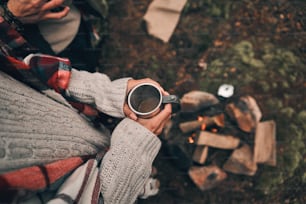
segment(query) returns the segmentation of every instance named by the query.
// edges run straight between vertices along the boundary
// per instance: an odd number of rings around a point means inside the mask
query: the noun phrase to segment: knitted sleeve
[[[151,172],[153,160],[154,160],[160,148],[161,143],[157,136],[139,124],[127,118],[126,118],[117,126],[112,135],[110,149],[103,159],[101,167],[100,180],[101,178],[101,191],[105,204],[111,204],[134,203],[138,196],[143,191],[144,185],[148,178]]]
[[[100,111],[109,115],[116,117],[124,117],[123,109],[123,105],[125,101],[126,93],[127,81],[131,78],[123,78],[113,81],[110,80],[109,77],[104,74],[100,73],[89,73],[84,71],[80,71],[72,69],[69,85],[66,91],[66,95],[72,99],[76,100],[76,101],[91,105],[96,108]]]

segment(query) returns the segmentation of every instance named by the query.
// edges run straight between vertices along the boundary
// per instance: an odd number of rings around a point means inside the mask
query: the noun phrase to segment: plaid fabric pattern
[[[29,54],[32,53],[38,52],[38,49],[35,48],[28,43],[20,33],[19,33],[8,23],[0,16],[0,51],[6,55],[8,55],[16,57],[24,57]]]
[[[63,95],[69,103],[81,113],[89,117],[95,122],[98,111],[94,108],[86,104],[81,103],[70,98],[65,96],[65,90],[67,89],[71,75],[71,70],[72,68],[68,59],[51,56],[47,55],[37,54],[31,54],[24,59],[24,61],[17,60],[16,58],[8,56],[4,56],[4,53],[0,52],[0,56],[2,56],[0,62],[6,65],[5,66],[1,66],[0,69],[20,80],[39,90],[44,90],[50,88]]]
[[[95,156],[91,158],[73,157],[53,162],[48,164],[24,168],[0,175],[0,202],[4,202],[11,203],[15,196],[17,190],[26,190],[30,192],[41,192],[47,188],[50,187],[61,179],[68,176],[68,177],[64,182],[53,199],[48,202],[49,204],[62,203],[61,200],[67,203],[86,203],[97,204],[103,199],[100,195],[100,188],[99,169],[100,163],[107,150],[100,152]]]
[[[51,56],[47,55],[37,54],[31,54],[24,59],[24,62],[29,66],[36,77],[40,79],[42,83],[53,89],[59,93],[63,93],[63,91],[67,89],[69,81],[71,74],[71,65],[69,60],[68,59]]]
[[[24,61],[21,61],[13,57],[9,56],[3,56],[2,52],[2,61],[7,61],[6,66],[1,66],[0,70],[1,69],[9,73],[15,77],[15,75],[19,75],[17,77],[31,86],[39,90],[43,90],[47,88],[51,88],[60,93],[67,89],[69,82],[71,74],[71,70],[70,61],[67,59],[50,56],[48,55],[32,54],[26,57]]]
[[[64,92],[68,87],[71,74],[71,65],[69,59],[61,58],[47,55],[35,54],[28,55],[23,61],[10,54],[18,48],[24,48],[27,44],[21,36],[13,30],[10,30],[0,17],[0,69],[4,71],[17,79],[22,81],[39,90],[42,90],[50,88],[64,95]],[[71,173],[78,168],[88,168],[92,169],[92,165],[82,167],[87,159],[80,157],[73,157],[57,161],[51,163],[38,166],[33,166],[6,173],[0,175],[0,200],[5,202],[6,198],[8,202],[14,198],[19,189],[30,191],[40,191],[45,189]],[[92,196],[92,200],[96,202],[99,196],[99,185],[95,185]],[[75,102],[72,105],[82,111],[83,111],[87,105]],[[77,191],[79,195],[77,199],[83,194],[84,188],[82,188]],[[94,177],[94,182],[99,182],[98,177]],[[83,177],[79,179],[85,179],[88,177]],[[29,49],[26,49],[24,55]],[[6,33],[1,31],[8,31]],[[84,185],[86,181],[83,181]]]
[[[35,166],[24,168],[14,171],[6,173],[0,175],[0,190],[19,189],[25,189],[29,190],[34,191],[40,190],[50,186],[62,177],[66,175],[84,163],[84,160],[80,157],[74,157],[70,158],[57,161],[53,162],[45,165]]]
[[[68,203],[81,203],[96,204],[102,202],[103,197],[100,197],[100,182],[99,175],[100,171],[99,168],[101,161],[104,156],[105,152],[103,152],[99,152],[95,158],[90,159],[85,163],[79,167],[74,171],[72,175],[70,175],[60,189],[59,189],[55,198],[50,201],[49,200],[49,204],[54,204],[59,203],[59,199],[65,201]],[[77,178],[80,182],[74,182]],[[74,191],[76,193],[70,193]]]
[[[30,54],[39,52],[39,50],[30,45],[21,34],[14,30],[0,15],[0,69],[17,79],[40,91],[47,89],[53,89],[65,97],[65,91],[68,87],[72,69],[71,64],[69,59],[61,58],[48,55],[38,54]],[[19,169],[8,173],[0,174],[0,200],[11,199],[15,198],[15,194],[20,189],[31,191],[41,191],[51,186],[61,179],[74,172],[82,171],[80,169],[86,169],[85,176],[77,178],[82,180],[82,186],[77,190],[73,180],[68,182],[70,182],[69,186],[74,187],[78,197],[70,199],[75,203],[83,199],[83,196],[87,197],[89,181],[94,182],[94,188],[89,190],[93,191],[89,193],[91,202],[85,203],[97,203],[99,198],[100,192],[99,179],[97,175],[88,177],[94,172],[105,153],[101,153],[95,158],[91,158],[73,157],[46,164]],[[66,97],[67,101],[74,107],[84,114],[90,113],[91,119],[96,120],[91,114],[95,115],[96,111],[87,111],[93,108],[85,104],[80,103]],[[56,198],[67,197],[71,196],[63,192]]]
[[[22,35],[15,30],[0,16],[0,55],[7,56],[7,60],[10,61],[13,66],[9,66],[11,70],[3,70],[12,74],[18,79],[24,81],[33,87],[39,90],[43,90],[47,88],[51,88],[60,93],[63,94],[69,83],[70,76],[71,66],[69,59],[60,58],[46,55],[41,55],[37,54],[34,56],[30,53],[38,53],[38,49],[37,49],[32,46],[24,39]],[[86,111],[86,109],[94,109],[87,105],[78,102],[64,96],[68,102],[80,112],[91,117],[93,116]],[[30,61],[25,64],[19,60],[24,58],[29,55],[33,57]],[[0,67],[2,70],[7,68]],[[90,111],[91,113],[97,111]]]
[[[66,197],[73,203],[98,203],[101,198],[100,193],[100,182],[98,174],[100,162],[107,150],[101,152],[94,158],[73,157],[49,163],[20,169],[6,173],[0,175],[0,200],[8,203],[12,202],[20,190],[30,192],[42,191],[54,185],[72,173],[65,183],[65,188],[52,201],[52,203],[57,203],[59,199],[65,201]],[[0,52],[0,69],[5,69],[4,71],[17,74],[24,80],[33,86],[41,88],[45,85],[59,92],[62,92],[67,89],[71,73],[71,68],[69,60],[46,55],[30,55],[25,58],[24,62],[9,56],[4,56],[4,53]],[[87,105],[75,102],[72,105],[81,111],[86,110]],[[70,195],[71,190],[65,191],[67,189],[74,189]],[[81,182],[81,186],[75,185]],[[85,174],[78,173],[85,171]],[[72,196],[77,194],[77,198]]]

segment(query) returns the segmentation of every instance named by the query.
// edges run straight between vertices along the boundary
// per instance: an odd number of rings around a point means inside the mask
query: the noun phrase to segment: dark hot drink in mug
[[[162,95],[161,90],[155,85],[151,83],[141,83],[143,84],[139,84],[132,89],[129,93],[127,98],[127,102],[130,108],[134,113],[140,117],[144,118],[148,118],[152,117],[157,114],[165,103],[170,103],[177,107],[180,103],[179,98],[175,95]]]

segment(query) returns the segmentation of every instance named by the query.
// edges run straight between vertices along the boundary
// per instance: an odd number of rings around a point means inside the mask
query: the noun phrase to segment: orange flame
[[[206,124],[204,123],[202,123],[201,128],[201,130],[205,130],[206,128]]]
[[[199,115],[197,119],[199,120],[197,121],[203,121],[204,119],[204,117],[200,116]]]
[[[203,130],[207,129],[206,128],[205,119],[206,118],[202,116],[198,116],[198,121],[201,122],[202,122],[200,129]]]
[[[219,131],[215,128],[213,128],[212,127],[211,132],[215,133]]]
[[[196,137],[196,133],[193,133],[192,135],[188,137],[188,143],[192,144],[195,143],[195,139],[194,138]]]
[[[188,143],[193,144],[195,142],[192,136],[188,137]]]

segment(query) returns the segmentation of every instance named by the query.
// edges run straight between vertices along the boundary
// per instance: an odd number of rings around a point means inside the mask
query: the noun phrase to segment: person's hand
[[[44,20],[55,19],[60,19],[66,16],[70,10],[68,6],[64,6],[63,4],[65,0],[9,0],[7,4],[7,6],[10,12],[19,20],[23,23],[26,24],[32,24],[37,23]],[[60,11],[56,12],[52,12],[51,10],[57,8],[60,7],[64,8]]]
[[[153,80],[149,78],[144,78],[139,80],[131,79],[128,81],[127,88],[127,95],[132,88],[141,83],[150,83],[154,84],[158,87],[159,87],[163,95],[169,95],[168,93],[164,91],[164,90],[160,85],[160,84]],[[125,103],[123,109],[124,112],[127,117],[131,119],[136,121],[137,120],[137,116],[129,107],[127,103]]]
[[[134,120],[139,123],[145,127],[153,133],[157,135],[161,134],[164,127],[168,121],[171,117],[172,111],[171,104],[165,104],[163,108],[158,114],[151,118],[144,119],[144,118],[137,117],[137,115],[128,107],[127,103],[125,103],[124,108],[124,112],[126,116]],[[134,87],[139,84],[142,83],[152,83],[159,87],[163,95],[169,95],[169,93],[164,90],[160,85],[160,84],[153,80],[149,78],[145,78],[145,79],[136,80],[132,79],[128,81],[127,93]]]
[[[163,129],[167,122],[171,119],[171,115],[172,111],[171,104],[165,104],[164,108],[156,115],[154,117],[146,119],[140,118],[139,117],[136,121],[138,122],[145,127],[155,134],[158,135],[159,135],[162,133]]]

